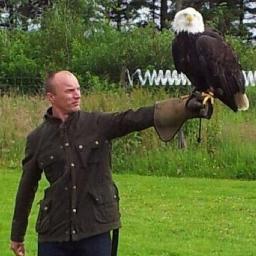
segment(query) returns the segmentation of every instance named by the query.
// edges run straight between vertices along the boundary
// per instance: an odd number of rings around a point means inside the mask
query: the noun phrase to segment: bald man
[[[51,105],[45,114],[43,123],[28,135],[26,145],[25,156],[22,162],[23,170],[17,193],[11,232],[11,248],[16,256],[25,256],[24,238],[28,222],[28,218],[41,175],[43,171],[49,184],[40,203],[39,213],[36,225],[36,230],[38,234],[38,256],[105,256],[116,255],[111,239],[110,232],[120,227],[119,199],[118,191],[112,179],[111,166],[111,139],[124,136],[134,131],[139,131],[153,126],[162,140],[167,141],[171,140],[183,123],[188,119],[196,117],[210,118],[212,113],[212,107],[210,103],[203,104],[203,97],[199,94],[194,94],[189,97],[181,99],[170,99],[157,103],[152,106],[143,107],[135,111],[131,110],[113,113],[85,112],[80,110],[81,95],[79,81],[70,71],[59,71],[48,75],[45,84],[46,96]]]

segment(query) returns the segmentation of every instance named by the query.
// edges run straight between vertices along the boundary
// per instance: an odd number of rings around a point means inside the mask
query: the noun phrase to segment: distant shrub
[[[4,87],[8,87],[12,89],[21,88],[24,92],[32,88],[29,87],[37,84],[40,70],[35,57],[34,51],[36,51],[36,46],[33,45],[31,41],[33,35],[20,31],[2,31],[0,34],[1,54],[0,69],[0,85],[1,89]]]
[[[253,46],[251,43],[247,42],[246,42],[242,39],[238,37],[231,36],[227,36],[226,38],[230,45],[232,46],[236,53],[240,61],[243,70],[256,70],[256,46]]]
[[[13,88],[19,88],[25,92],[36,89],[41,86],[46,73],[52,71],[63,69],[68,69],[75,73],[79,78],[84,87],[93,87],[96,82],[98,90],[100,88],[99,83],[106,81],[110,84],[119,82],[123,83],[127,82],[126,69],[132,72],[139,68],[143,71],[147,69],[152,70],[154,69],[159,70],[174,69],[173,61],[171,53],[171,44],[174,34],[167,30],[159,31],[150,25],[145,27],[135,28],[129,31],[123,32],[119,32],[109,25],[103,24],[88,28],[87,24],[83,24],[82,21],[71,12],[61,8],[57,10],[50,10],[43,20],[41,28],[37,31],[23,32],[25,31],[1,31],[0,34],[0,86],[7,85]],[[238,38],[227,36],[227,39],[234,48],[239,57],[244,70],[256,70],[256,49],[251,45],[242,41]]]
[[[72,65],[72,69],[81,75],[89,72],[92,74],[97,75],[116,82],[120,81],[121,76],[124,69],[134,70],[138,68],[147,69],[148,67],[161,68],[172,68],[172,62],[170,49],[171,35],[168,31],[160,32],[149,26],[145,28],[138,28],[125,33],[116,31],[115,29],[108,26],[105,26],[100,28],[98,32],[93,32],[86,38],[82,41],[76,40],[73,41],[72,49],[73,53]]]

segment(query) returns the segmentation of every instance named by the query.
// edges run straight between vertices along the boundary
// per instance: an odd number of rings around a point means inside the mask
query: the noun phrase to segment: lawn
[[[121,197],[122,228],[120,233],[119,256],[151,256],[208,256],[212,255],[231,256],[249,256],[256,255],[256,181],[248,181],[188,178],[174,178],[131,175],[113,175],[120,191]],[[0,196],[1,207],[0,212],[0,255],[7,256],[12,255],[9,249],[9,238],[10,226],[15,194],[20,173],[15,170],[5,170],[1,169],[0,174],[2,189]],[[26,238],[27,256],[36,256],[36,235],[34,229],[34,225],[37,212],[37,202],[42,194],[42,190],[46,184],[44,180],[40,187],[34,204]]]

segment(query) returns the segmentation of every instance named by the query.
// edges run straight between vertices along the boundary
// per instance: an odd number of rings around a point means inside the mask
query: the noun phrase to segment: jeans
[[[78,241],[58,242],[38,242],[38,256],[111,256],[111,241],[110,232],[102,234],[87,238]]]

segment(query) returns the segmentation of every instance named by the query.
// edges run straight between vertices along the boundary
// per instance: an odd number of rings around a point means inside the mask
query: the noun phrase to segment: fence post
[[[184,128],[180,128],[178,132],[178,148],[183,149],[187,149],[187,144],[183,129]]]

